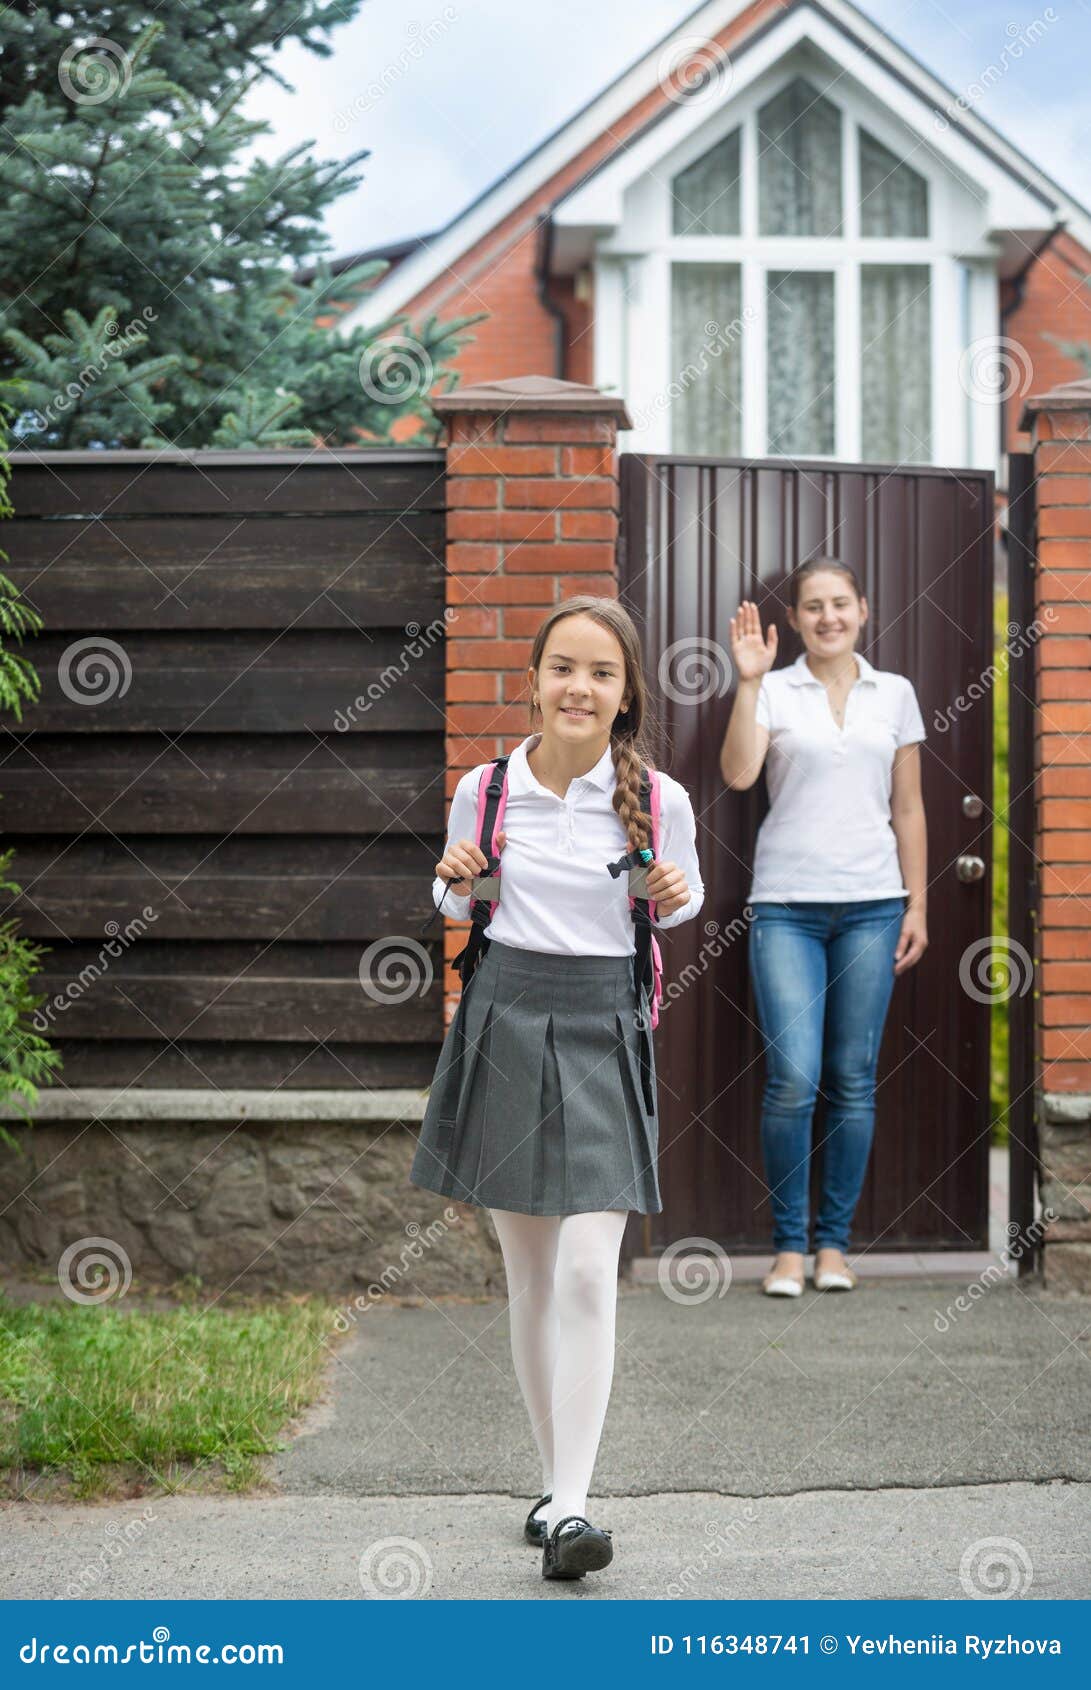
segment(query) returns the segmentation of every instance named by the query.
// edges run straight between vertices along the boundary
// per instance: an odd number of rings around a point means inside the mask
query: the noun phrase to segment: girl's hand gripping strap
[[[482,771],[478,792],[476,843],[487,858],[487,865],[481,876],[475,878],[481,882],[493,879],[499,868],[499,858],[496,847],[496,836],[500,830],[506,806],[508,754],[504,754]],[[473,896],[471,903],[471,928],[467,943],[451,964],[459,971],[463,989],[469,984],[478,962],[489,946],[484,933],[499,900]]]

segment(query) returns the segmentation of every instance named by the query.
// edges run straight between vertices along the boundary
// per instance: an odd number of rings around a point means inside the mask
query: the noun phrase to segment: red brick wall
[[[1038,715],[1035,730],[1037,825],[1036,850],[1041,865],[1041,964],[1037,1038],[1043,1091],[1091,1095],[1091,386],[1086,409],[1040,409],[1033,418],[1038,507],[1036,615],[1049,611],[1048,631],[1036,645]],[[1037,403],[1048,407],[1049,395]]]
[[[1087,375],[1087,369],[1076,360],[1065,357],[1046,336],[1047,332],[1065,341],[1086,343],[1091,349],[1091,288],[1082,281],[1091,271],[1091,253],[1062,230],[1034,262],[1020,286],[1019,302],[1004,315],[1001,332],[1019,346],[1025,355],[1026,378],[1021,392],[1008,404],[1005,428],[1008,451],[1028,451],[1030,439],[1020,428],[1022,405],[1028,392],[1039,394]],[[1006,308],[1013,296],[1011,287],[1002,293],[1002,305]]]
[[[453,612],[447,639],[447,800],[463,771],[516,746],[532,729],[526,673],[535,635],[549,606],[580,592],[617,597],[616,542],[618,528],[617,425],[614,416],[536,410],[513,395],[511,405],[491,412],[454,409],[465,395],[460,390],[445,399],[448,441],[447,603]],[[448,963],[463,946],[468,924],[446,922],[445,953]],[[447,1019],[453,1011],[458,978],[448,969]]]

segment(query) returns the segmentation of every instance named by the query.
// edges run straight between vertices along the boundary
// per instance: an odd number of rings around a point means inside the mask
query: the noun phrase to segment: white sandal
[[[802,1276],[782,1275],[775,1277],[767,1275],[761,1284],[765,1295],[797,1297],[803,1293],[804,1285]]]

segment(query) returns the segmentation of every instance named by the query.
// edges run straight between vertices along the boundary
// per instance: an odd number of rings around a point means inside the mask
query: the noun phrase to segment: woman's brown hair
[[[616,776],[613,805],[625,829],[630,850],[651,845],[652,816],[640,806],[641,767],[653,765],[647,736],[648,703],[639,635],[630,615],[617,600],[591,595],[580,595],[564,600],[546,615],[535,637],[529,665],[538,671],[550,633],[561,620],[577,615],[587,616],[609,630],[617,639],[623,651],[625,667],[625,689],[630,695],[629,709],[620,711],[611,727],[611,744]],[[531,728],[537,732],[535,717],[541,712],[530,698]]]
[[[793,609],[797,609],[803,584],[810,575],[822,571],[835,571],[847,577],[858,600],[864,598],[861,584],[853,568],[843,561],[833,556],[817,556],[808,559],[796,566],[789,575],[787,585],[789,601]]]

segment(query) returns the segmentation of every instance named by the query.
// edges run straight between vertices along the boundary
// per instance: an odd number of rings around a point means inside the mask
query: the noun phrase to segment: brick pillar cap
[[[573,413],[614,416],[619,429],[631,429],[633,424],[622,397],[607,394],[590,385],[537,375],[526,375],[470,385],[429,399],[430,407],[439,415],[473,411],[496,412]]]
[[[1043,394],[1028,396],[1019,424],[1020,431],[1028,431],[1036,414],[1043,411],[1091,410],[1091,378],[1082,378],[1076,381],[1060,384]]]

